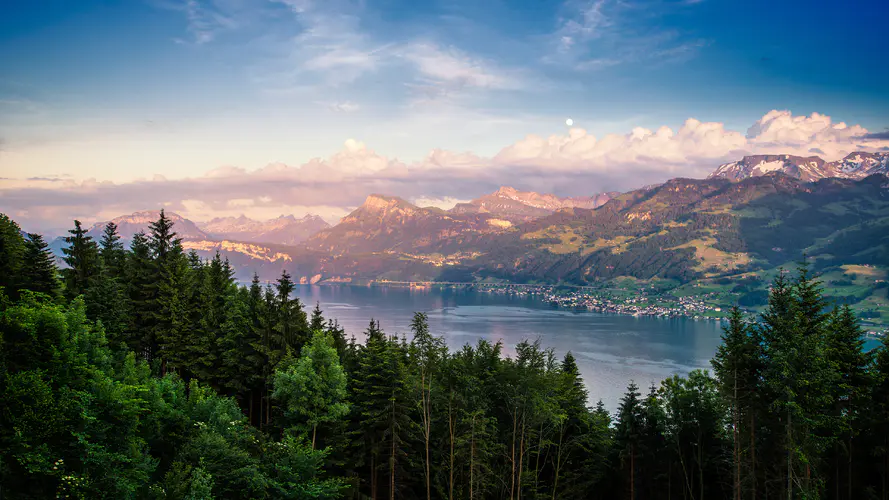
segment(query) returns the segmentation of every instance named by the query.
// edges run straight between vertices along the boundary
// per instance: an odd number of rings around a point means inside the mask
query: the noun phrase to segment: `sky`
[[[573,196],[633,188],[679,176],[704,177],[719,164],[752,153],[816,154],[833,161],[853,151],[889,150],[889,30],[889,7],[884,0],[731,0],[78,0],[36,0],[4,8],[0,21],[0,209],[30,230],[54,233],[69,227],[73,218],[92,223],[139,210],[166,207],[194,220],[243,214],[260,219],[311,212],[334,222],[373,193],[397,195],[418,203],[445,207],[506,186]]]

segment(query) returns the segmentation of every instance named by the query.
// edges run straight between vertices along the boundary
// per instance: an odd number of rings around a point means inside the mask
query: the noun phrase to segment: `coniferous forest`
[[[754,319],[734,309],[710,371],[695,371],[646,389],[629,382],[619,408],[606,408],[586,391],[571,353],[555,353],[530,340],[515,347],[515,357],[504,357],[501,346],[483,340],[450,353],[442,339],[431,334],[424,315],[417,312],[408,335],[395,336],[370,319],[363,344],[347,338],[337,322],[291,296],[295,285],[286,271],[273,286],[237,286],[228,261],[184,252],[171,221],[162,213],[147,234],[137,234],[126,249],[112,223],[95,242],[77,220],[67,239],[64,269],[58,269],[41,235],[22,233],[15,221],[0,215],[0,499],[63,498],[92,499],[544,499],[889,499],[889,338],[872,352],[863,351],[862,332],[851,309],[829,305],[805,264],[774,280],[765,311]]]

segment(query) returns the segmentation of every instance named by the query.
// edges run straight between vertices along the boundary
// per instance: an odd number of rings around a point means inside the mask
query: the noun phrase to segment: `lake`
[[[371,318],[379,320],[381,328],[388,334],[409,334],[413,312],[427,312],[431,333],[443,336],[453,351],[468,343],[474,344],[480,339],[503,342],[505,355],[514,355],[514,346],[522,340],[539,338],[544,348],[553,348],[559,360],[569,351],[574,354],[593,403],[600,399],[614,412],[628,382],[634,379],[644,394],[650,385],[674,374],[685,374],[696,368],[710,368],[709,362],[720,342],[721,329],[719,322],[614,315],[558,309],[534,298],[449,289],[416,289],[381,287],[336,286],[297,286],[295,293],[310,311],[319,301],[326,319],[335,318],[345,328],[348,339],[353,333],[360,342]]]
[[[453,351],[467,343],[474,344],[480,339],[503,342],[505,355],[514,355],[514,346],[524,339],[540,339],[543,348],[553,348],[560,360],[568,350],[574,354],[589,392],[590,404],[601,399],[614,413],[628,382],[634,380],[644,395],[650,385],[674,374],[685,374],[696,368],[710,368],[710,361],[721,341],[721,322],[679,318],[638,317],[559,309],[536,298],[451,289],[414,289],[389,287],[330,286],[297,285],[295,293],[305,305],[308,313],[319,301],[325,318],[339,320],[349,338],[353,333],[360,342],[371,318],[379,320],[381,328],[388,334],[406,334],[410,340],[410,323],[414,312],[427,312],[431,332],[444,337]],[[875,348],[880,341],[872,337],[866,341],[866,349]]]

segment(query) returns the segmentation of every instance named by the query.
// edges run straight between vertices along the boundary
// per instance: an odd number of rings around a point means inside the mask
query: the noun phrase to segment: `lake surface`
[[[431,333],[443,336],[453,351],[467,343],[476,344],[479,339],[502,341],[505,355],[514,356],[514,345],[525,339],[540,339],[543,348],[553,348],[560,360],[568,350],[574,354],[588,390],[591,405],[601,399],[613,413],[629,381],[634,380],[644,395],[652,382],[657,383],[674,374],[685,374],[696,368],[710,369],[710,361],[721,341],[721,323],[714,321],[699,321],[682,318],[637,317],[558,309],[536,298],[447,289],[414,289],[389,287],[321,286],[297,285],[295,292],[309,312],[319,301],[325,318],[339,320],[349,338],[353,333],[360,342],[371,318],[379,320],[381,328],[388,334],[406,334],[410,340],[410,323],[414,312],[427,312]],[[880,340],[871,337],[866,342],[866,349],[876,348]]]
[[[557,309],[537,299],[457,290],[343,286],[297,286],[295,293],[305,304],[307,312],[319,301],[325,318],[336,318],[345,329],[347,337],[354,334],[360,342],[371,318],[379,320],[381,328],[388,334],[409,334],[413,312],[427,312],[432,333],[443,336],[453,351],[468,343],[474,344],[480,339],[503,342],[505,355],[514,355],[514,346],[524,339],[540,339],[544,348],[553,348],[559,360],[569,351],[574,354],[593,403],[600,399],[614,412],[628,382],[634,379],[644,394],[650,385],[674,374],[685,374],[696,368],[710,368],[709,362],[720,342],[721,329],[719,322],[615,315]]]

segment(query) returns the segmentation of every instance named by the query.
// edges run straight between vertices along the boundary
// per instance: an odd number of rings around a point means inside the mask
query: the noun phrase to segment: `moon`
[[[574,123],[573,119],[569,118],[568,117],[565,122],[567,126],[571,127]]]

